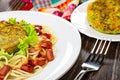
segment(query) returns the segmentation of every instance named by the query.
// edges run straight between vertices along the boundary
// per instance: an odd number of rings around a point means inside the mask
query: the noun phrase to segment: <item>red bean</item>
[[[48,61],[52,61],[54,59],[53,50],[51,49],[46,49],[46,56],[48,60]]]
[[[7,75],[6,74],[11,70],[11,67],[7,65],[4,65],[0,70],[0,76],[3,76],[3,77]],[[0,78],[1,78],[2,77],[0,77]]]
[[[43,41],[45,40],[41,41],[40,46],[47,49],[51,49],[52,47],[52,42],[50,41]]]
[[[28,64],[24,64],[21,66],[21,70],[32,73],[34,71],[34,67],[32,65]]]
[[[35,53],[33,52],[38,51],[33,47],[32,47],[28,49],[29,54],[30,53]]]

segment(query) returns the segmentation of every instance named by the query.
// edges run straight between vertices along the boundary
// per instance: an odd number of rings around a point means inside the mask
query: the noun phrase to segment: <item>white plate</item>
[[[87,7],[90,2],[94,1],[95,0],[90,0],[88,1],[83,3],[76,8],[73,12],[71,16],[71,22],[77,27],[80,32],[90,37],[91,37],[104,40],[119,41],[120,41],[120,34],[116,35],[109,34],[105,34],[97,31],[91,27],[89,25],[87,19]]]
[[[77,29],[69,22],[61,18],[51,14],[43,13],[39,12],[23,11],[12,11],[10,12],[0,12],[0,20],[8,20],[8,18],[13,17],[15,17],[18,21],[23,19],[24,20],[30,23],[35,24],[40,24],[47,25],[51,28],[53,32],[56,36],[57,38],[57,42],[55,46],[55,58],[52,62],[48,63],[48,64],[42,71],[42,72],[37,75],[34,76],[30,78],[27,79],[30,80],[55,80],[61,77],[64,73],[70,69],[76,60],[79,54],[81,47],[81,38],[79,33]]]

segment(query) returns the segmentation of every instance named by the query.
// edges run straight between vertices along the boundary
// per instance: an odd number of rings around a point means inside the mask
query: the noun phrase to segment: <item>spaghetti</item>
[[[54,45],[56,42],[56,38],[55,36],[47,26],[39,25],[33,25],[28,23],[23,20],[17,22],[15,18],[10,18],[9,21],[0,21],[5,24],[0,24],[2,27],[1,29],[10,32],[4,28],[3,27],[14,27],[16,31],[18,26],[19,27],[23,28],[23,31],[25,31],[25,36],[21,38],[20,36],[19,41],[18,43],[14,45],[14,48],[11,48],[9,51],[5,48],[0,47],[0,80],[23,80],[29,77],[33,76],[41,71],[47,64],[49,62],[53,60],[54,60],[54,53],[53,55],[54,49]],[[12,52],[10,51],[11,49],[13,50]],[[15,35],[17,35],[16,32]],[[2,36],[1,33],[0,36]],[[9,36],[11,36],[10,34]]]

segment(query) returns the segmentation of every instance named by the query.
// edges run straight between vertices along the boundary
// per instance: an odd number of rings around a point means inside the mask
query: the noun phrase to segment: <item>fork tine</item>
[[[103,62],[104,56],[105,55],[99,55],[99,57],[97,61],[96,62],[100,64]]]
[[[94,53],[96,47],[98,42],[98,39],[97,39],[93,48],[91,52],[92,53]]]
[[[96,50],[95,54],[97,54],[99,50],[101,45],[102,45],[103,40],[101,40],[99,45],[98,46],[97,50]]]
[[[99,43],[99,39],[97,39],[95,43],[91,52],[91,55],[90,53],[86,61],[96,61],[99,57],[99,55],[96,55],[98,52],[103,41],[103,40],[100,41],[100,45]],[[98,47],[97,46],[97,44],[99,44]],[[95,49],[97,48],[97,50]]]
[[[107,45],[106,41],[107,43],[106,39],[103,44],[102,48],[97,59],[96,58],[96,63],[97,61],[100,65],[103,61],[104,57],[105,54],[106,55],[111,42],[110,40]],[[105,47],[106,45],[107,47],[104,53],[103,52],[103,51]],[[102,53],[103,55],[101,55]]]
[[[101,55],[103,52],[104,47],[105,49],[106,42],[107,41],[105,41],[100,52]]]
[[[92,61],[94,59],[95,55],[93,54],[89,54],[88,59],[87,57],[86,63],[88,61]]]
[[[105,41],[103,40],[98,41],[100,40],[98,39],[97,39],[93,48],[90,55],[88,57],[86,61],[92,61],[97,62],[97,60],[100,64],[103,60],[104,58],[104,54],[105,56],[107,52],[110,45],[111,41],[109,41],[108,45],[106,39]],[[106,45],[107,47],[104,53],[103,52],[105,48]],[[97,46],[98,44],[98,48]],[[102,46],[102,44],[103,44],[103,45]],[[101,49],[101,47],[102,47],[102,48]],[[102,54],[103,54],[103,55],[102,56]]]
[[[104,55],[106,55],[109,47],[111,43],[111,42],[110,40],[105,51]]]
[[[97,53],[95,58],[94,61],[95,62],[97,62],[100,57],[99,53],[98,55]]]

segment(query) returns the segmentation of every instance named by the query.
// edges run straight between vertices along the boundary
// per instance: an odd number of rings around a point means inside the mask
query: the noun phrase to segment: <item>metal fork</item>
[[[107,42],[106,40],[99,40],[97,39],[93,48],[88,57],[86,61],[81,65],[82,69],[75,78],[74,80],[81,80],[85,73],[93,71],[98,71],[100,69],[101,65],[101,64],[103,61],[104,57],[107,53],[108,49],[110,45],[111,41]]]

